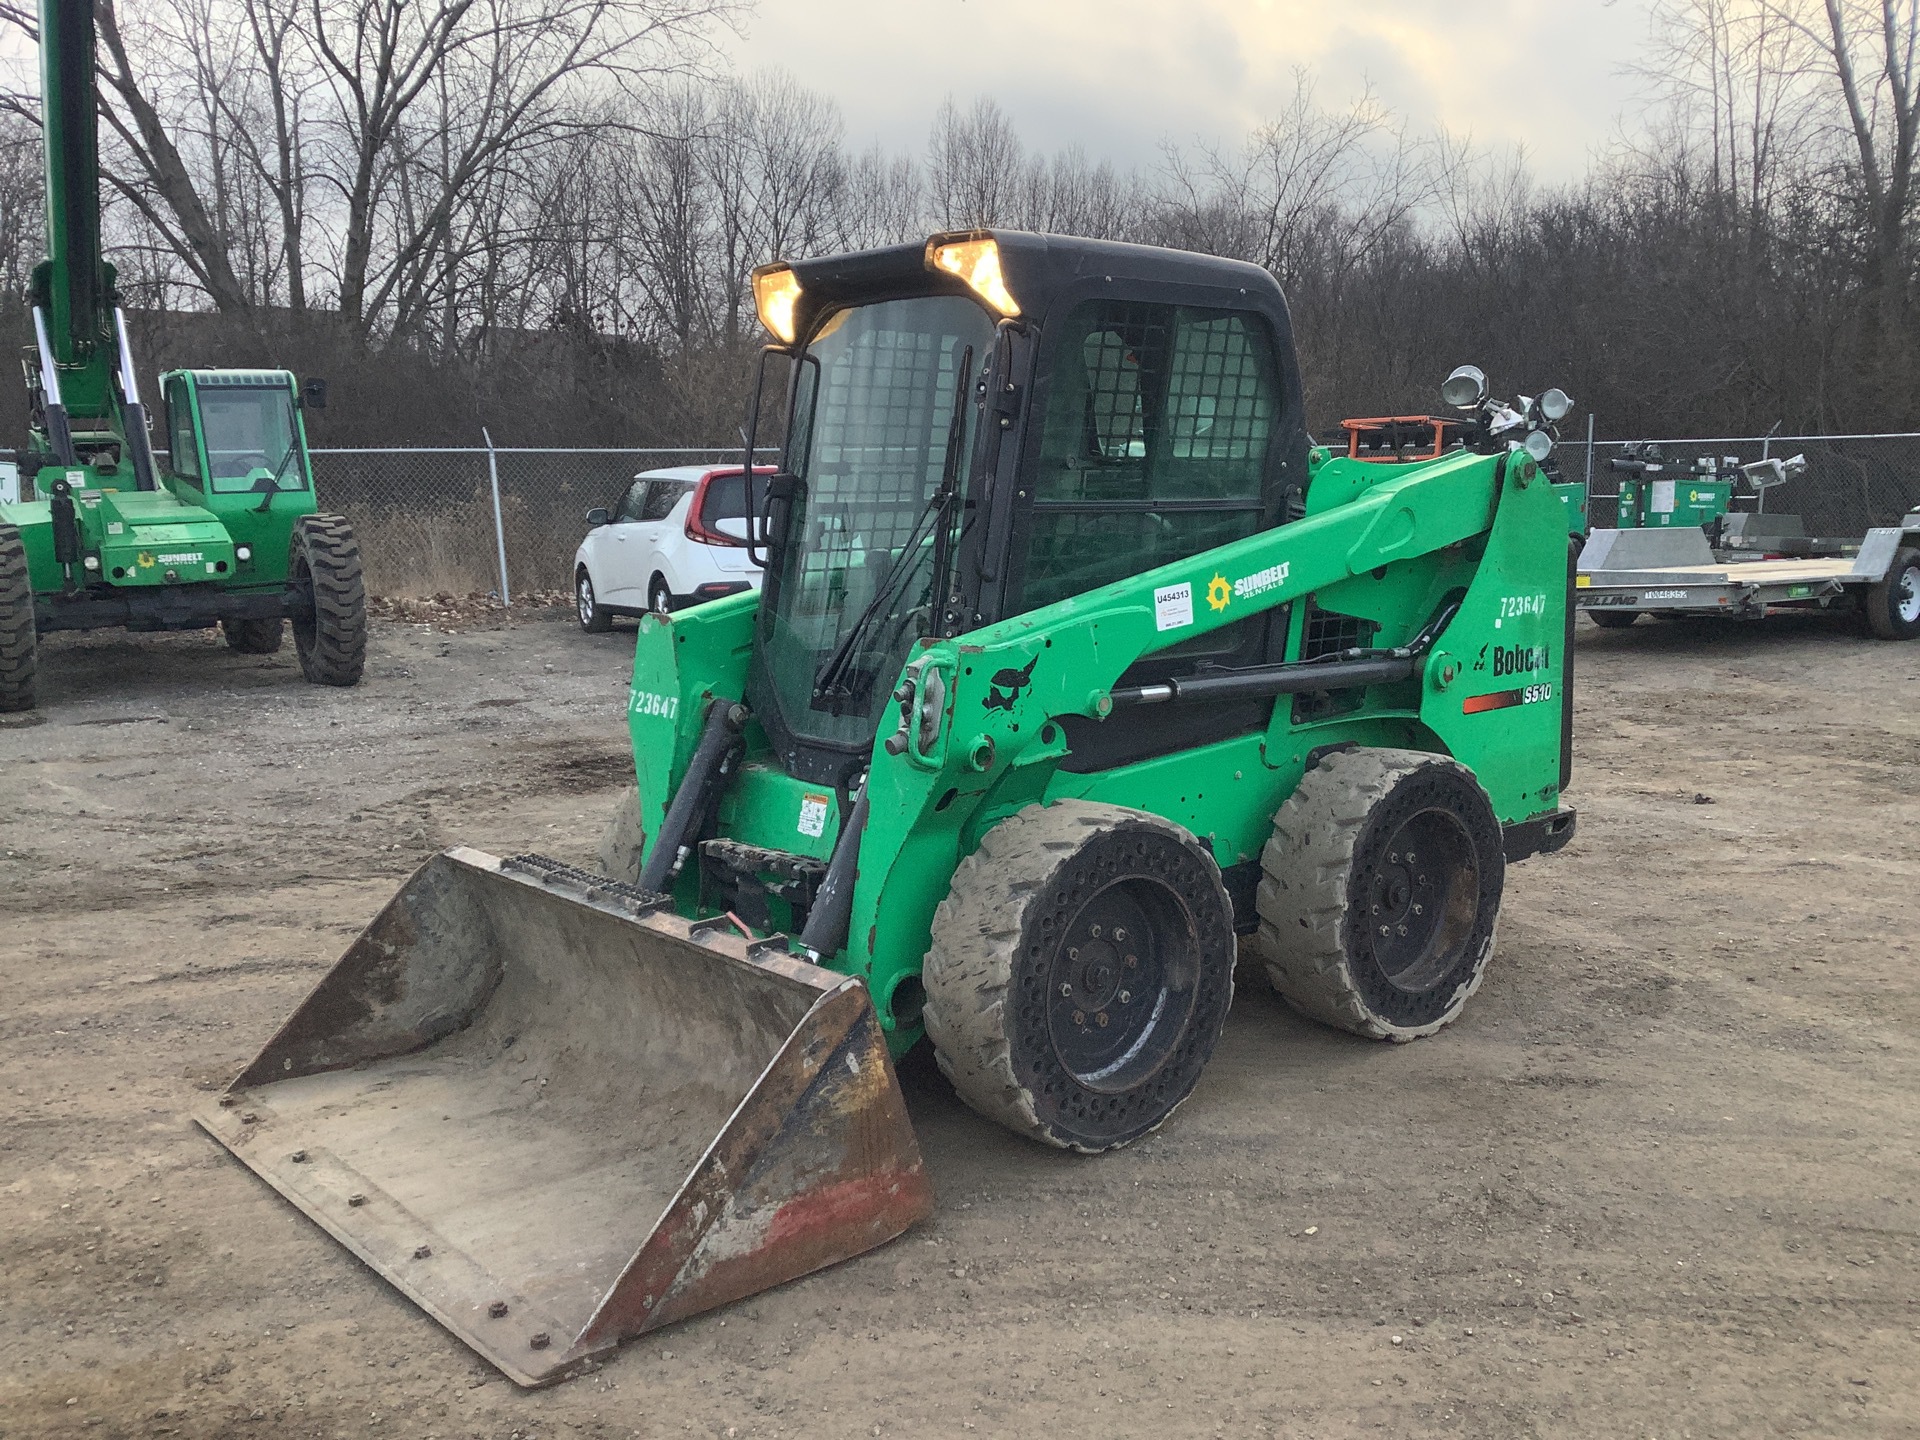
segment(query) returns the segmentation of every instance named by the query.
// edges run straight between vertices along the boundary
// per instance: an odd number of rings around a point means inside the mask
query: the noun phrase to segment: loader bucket
[[[510,1378],[529,1387],[557,1381],[619,1342],[879,1246],[931,1212],[931,1195],[874,1010],[861,982],[791,958],[783,947],[677,917],[658,898],[535,856],[506,860],[455,847],[419,869],[231,1087],[194,1118],[256,1173]]]

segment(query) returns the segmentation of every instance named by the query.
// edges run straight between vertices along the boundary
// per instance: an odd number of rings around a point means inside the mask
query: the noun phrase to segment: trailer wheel
[[[260,655],[276,653],[281,648],[284,630],[283,619],[276,617],[248,619],[222,619],[221,626],[224,637],[230,648],[239,653]]]
[[[314,514],[299,517],[290,540],[289,587],[300,593],[302,601],[292,619],[292,630],[303,673],[310,683],[350,687],[358,682],[364,669],[366,638],[365,594],[359,551],[351,529],[344,517]]]
[[[597,858],[601,873],[609,878],[633,885],[638,884],[642,867],[642,851],[645,839],[639,813],[639,797],[637,785],[629,785],[623,789],[609,818],[597,850]]]
[[[1902,547],[1895,554],[1884,577],[1868,589],[1865,598],[1865,609],[1868,626],[1875,637],[1888,640],[1906,640],[1920,637],[1920,548]]]
[[[0,524],[0,712],[22,711],[34,708],[37,661],[37,634],[34,599],[24,543],[16,526]]]
[[[1639,617],[1640,612],[1604,609],[1589,609],[1584,612],[1595,625],[1601,628],[1612,629],[1625,628],[1634,624]]]
[[[1290,1005],[1307,1016],[1366,1037],[1402,1041],[1430,1034],[1454,1019],[1480,984],[1492,954],[1504,876],[1503,834],[1486,795],[1468,768],[1444,755],[1367,747],[1333,754],[1309,771],[1275,817],[1273,837],[1264,849],[1256,903],[1260,919],[1258,943],[1273,983]]]
[[[1235,942],[1230,905],[1210,851],[1183,828],[1152,814],[1104,804],[1065,801],[1023,810],[994,827],[957,871],[936,916],[922,978],[927,993],[923,1017],[939,1065],[969,1107],[1013,1131],[1060,1148],[1091,1154],[1129,1143],[1159,1127],[1191,1092],[1215,1047],[1231,1003]]]

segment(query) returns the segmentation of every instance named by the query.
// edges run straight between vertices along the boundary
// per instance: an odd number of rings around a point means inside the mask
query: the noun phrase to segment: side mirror
[[[599,527],[608,524],[610,520],[610,511],[605,507],[593,507],[587,511],[586,516],[587,523],[591,527]]]
[[[326,409],[328,390],[328,382],[322,377],[309,377],[302,383],[299,394],[302,407],[309,409]]]

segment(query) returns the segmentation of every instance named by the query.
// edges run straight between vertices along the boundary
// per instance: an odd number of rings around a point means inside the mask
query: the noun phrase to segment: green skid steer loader
[[[134,632],[221,627],[231,648],[250,655],[277,652],[290,619],[302,672],[313,684],[357,684],[366,652],[364,589],[357,543],[343,516],[318,514],[300,408],[324,400],[324,384],[311,380],[303,391],[285,370],[182,369],[162,375],[168,463],[154,453],[112,264],[102,259],[92,0],[39,0],[48,255],[33,271],[29,292],[34,337],[23,356],[33,420],[19,471],[37,497],[0,505],[0,711],[26,711],[37,703],[38,637],[51,631],[123,627]]]
[[[1222,1030],[1241,944],[1295,1009],[1363,1036],[1410,1041],[1452,1021],[1488,970],[1507,865],[1569,841],[1569,521],[1545,471],[1564,393],[1503,405],[1463,366],[1442,393],[1467,419],[1456,447],[1412,464],[1337,458],[1308,439],[1288,312],[1273,278],[1248,264],[1128,245],[986,231],[757,271],[756,300],[785,373],[785,461],[754,496],[748,536],[765,588],[641,623],[629,707],[638,796],[614,818],[598,876],[547,859],[453,850],[428,861],[201,1123],[271,1184],[523,1384],[556,1380],[617,1341],[877,1245],[928,1212],[931,1195],[889,1062],[925,1037],[965,1103],[1023,1136],[1091,1154],[1146,1136],[1192,1092]]]

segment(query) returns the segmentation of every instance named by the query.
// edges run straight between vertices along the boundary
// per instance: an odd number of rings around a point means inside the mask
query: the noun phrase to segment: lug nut
[[[551,1344],[551,1336],[546,1332],[538,1332],[530,1338],[530,1347],[539,1351],[546,1348]]]
[[[243,1124],[253,1124],[258,1122],[258,1115],[254,1112],[248,1111],[242,1113],[241,1118]]]
[[[509,1312],[509,1308],[506,1302],[497,1300],[489,1304],[488,1315],[492,1318],[505,1318]]]
[[[1072,987],[1070,983],[1063,983],[1060,987],[1060,993],[1063,998],[1071,996],[1072,991]]]
[[[430,1258],[433,1252],[431,1247],[427,1245],[422,1245],[417,1247],[413,1253],[415,1259],[420,1260]]]
[[[1084,1024],[1085,1020],[1084,1012],[1077,1010],[1073,1012],[1072,1020],[1075,1025],[1079,1025]]]
[[[1067,952],[1069,960],[1077,960],[1079,952],[1077,947],[1069,946]]]
[[[1096,938],[1100,936],[1102,932],[1099,924],[1095,924],[1090,927],[1090,934]]]
[[[349,1195],[347,1204],[351,1207],[359,1207],[364,1206],[367,1202],[367,1198],[364,1194],[358,1193]]]
[[[1122,989],[1119,993],[1118,998],[1121,1004],[1129,1004],[1131,1001],[1131,995],[1130,991]]]
[[[1126,937],[1126,930],[1122,927],[1116,927],[1113,933],[1113,939],[1116,944],[1124,944]]]
[[[306,1162],[308,1158],[308,1152],[303,1149],[299,1149],[292,1152],[289,1157],[292,1163],[300,1164]]]
[[[1109,1022],[1109,1018],[1107,1013],[1103,1011],[1098,1013],[1097,1020],[1098,1025],[1103,1028],[1107,1026]]]
[[[1125,965],[1129,968],[1137,968],[1138,963],[1137,956],[1133,955],[1129,955],[1125,957]]]

